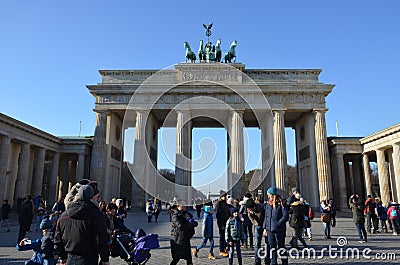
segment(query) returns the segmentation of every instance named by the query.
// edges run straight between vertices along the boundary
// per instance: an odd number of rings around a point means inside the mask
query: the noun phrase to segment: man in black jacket
[[[91,200],[95,194],[93,188],[88,185],[84,185],[79,188],[77,198],[78,200],[70,204],[68,208],[61,216],[57,224],[54,241],[56,254],[60,256],[61,260],[61,264],[88,265],[98,265],[98,255],[100,255],[102,265],[109,265],[108,237],[107,232],[106,221],[104,216],[99,209]]]
[[[220,238],[219,240],[220,256],[226,257],[228,256],[226,240],[225,239],[225,229],[228,218],[229,220],[230,214],[230,208],[234,208],[233,207],[228,205],[226,201],[226,199],[227,193],[221,190],[220,193],[220,200],[217,202],[216,207],[216,215],[217,223],[219,231]]]
[[[26,232],[30,230],[31,222],[32,224],[34,208],[31,196],[27,196],[26,198],[22,199],[22,201],[20,205],[19,205],[17,209],[18,215],[18,222],[20,226],[19,231],[17,245],[23,239],[25,238]]]

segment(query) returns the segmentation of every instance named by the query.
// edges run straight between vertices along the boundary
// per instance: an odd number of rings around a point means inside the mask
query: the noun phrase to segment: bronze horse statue
[[[200,62],[202,62],[206,60],[206,57],[203,44],[203,40],[200,40],[200,44],[198,52],[198,57]]]
[[[235,63],[236,61],[236,54],[235,49],[237,45],[237,41],[235,40],[231,43],[230,50],[225,54],[224,59],[225,63],[229,62],[230,64],[232,61],[233,58]]]
[[[216,62],[220,62],[221,60],[222,54],[221,45],[221,41],[222,40],[218,39],[215,46],[215,60]]]
[[[194,63],[196,61],[196,57],[195,53],[191,50],[189,43],[185,41],[184,43],[184,47],[186,50],[186,55],[185,53],[186,61],[187,63],[188,61],[189,59],[191,63]]]

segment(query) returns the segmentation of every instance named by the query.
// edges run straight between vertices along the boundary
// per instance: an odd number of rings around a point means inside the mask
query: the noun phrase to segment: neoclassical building
[[[341,209],[347,209],[347,199],[354,191],[364,196],[370,194],[381,197],[384,203],[400,199],[400,163],[399,158],[400,124],[364,138],[326,137],[325,114],[327,110],[325,99],[335,86],[322,83],[319,79],[320,69],[246,69],[244,64],[180,63],[168,70],[100,70],[101,83],[86,86],[95,99],[96,126],[93,137],[56,137],[5,115],[0,114],[0,199],[6,198],[12,202],[29,194],[45,196],[50,203],[64,195],[75,182],[84,177],[98,181],[102,197],[108,200],[121,194],[122,179],[134,177],[130,190],[133,206],[143,207],[147,197],[165,194],[167,190],[189,200],[191,195],[192,153],[192,128],[197,127],[225,127],[227,150],[226,172],[229,191],[234,197],[240,197],[248,190],[259,187],[264,190],[271,185],[279,188],[283,197],[290,189],[286,173],[287,163],[285,128],[289,127],[295,130],[298,181],[297,185],[304,197],[316,206],[323,196],[334,197]],[[255,127],[261,130],[262,177],[247,187],[242,183],[245,167],[243,127]],[[162,127],[176,127],[175,183],[171,183],[160,176],[157,172],[158,131]],[[125,145],[127,140],[131,140],[133,147],[133,164],[128,164],[129,174],[123,170]],[[135,135],[133,139],[125,139],[125,130],[135,127]],[[377,174],[371,171],[371,164],[377,163]]]

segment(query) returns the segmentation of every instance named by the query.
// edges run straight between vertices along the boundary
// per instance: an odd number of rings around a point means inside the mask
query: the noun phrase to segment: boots
[[[196,248],[192,249],[193,257],[194,255],[197,259],[198,257],[198,252]]]
[[[240,265],[244,264],[242,262],[242,258],[238,258],[238,264]]]
[[[229,263],[227,264],[232,265],[233,265],[233,258],[229,258]]]
[[[208,259],[215,260],[216,258],[213,253],[214,252],[209,253],[208,258]]]

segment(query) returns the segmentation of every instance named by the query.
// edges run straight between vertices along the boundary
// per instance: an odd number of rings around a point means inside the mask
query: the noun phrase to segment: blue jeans
[[[254,251],[255,263],[253,264],[260,265],[261,265],[261,259],[258,255],[258,251],[261,247],[263,235],[263,227],[261,226],[254,226],[255,243],[255,247]]]
[[[324,233],[326,238],[330,238],[331,222],[326,223],[324,222],[323,221]]]
[[[241,249],[240,240],[236,241],[233,241],[233,245],[229,244],[229,260],[233,260],[235,248],[236,248],[237,256],[238,259],[241,259],[242,258],[241,253]]]
[[[214,240],[213,237],[203,237],[203,240],[201,244],[196,247],[197,252],[198,251],[202,248],[206,246],[208,240],[209,242],[210,240],[210,253],[213,253],[214,244]]]
[[[367,241],[367,234],[364,223],[355,223],[360,239],[363,240]]]
[[[248,246],[253,247],[253,225],[249,219],[247,220],[245,219],[244,223],[243,221],[243,226],[245,234],[245,241],[242,243],[246,243],[247,246],[248,242],[248,238],[250,242],[249,243],[250,245]]]
[[[282,265],[288,265],[288,259],[287,252],[285,246],[285,241],[286,231],[276,233],[268,232],[267,237],[267,254],[265,260],[265,264],[277,265],[277,259],[278,257],[277,252],[279,249],[279,254],[281,258],[282,262]]]

